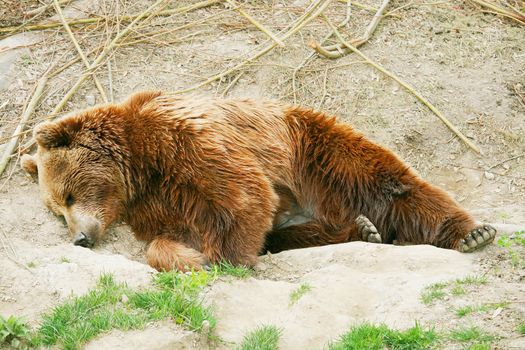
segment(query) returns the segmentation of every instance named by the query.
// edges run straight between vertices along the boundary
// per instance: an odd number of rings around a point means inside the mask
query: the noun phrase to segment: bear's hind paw
[[[355,222],[358,228],[358,232],[362,240],[366,242],[373,243],[382,243],[382,238],[374,224],[366,217],[362,215],[360,215],[356,218]]]
[[[459,243],[459,251],[465,253],[472,252],[481,248],[493,242],[496,234],[496,229],[489,225],[482,225],[477,227],[468,233],[465,238],[461,239]]]

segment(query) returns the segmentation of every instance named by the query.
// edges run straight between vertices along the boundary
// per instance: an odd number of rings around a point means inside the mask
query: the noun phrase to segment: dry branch
[[[60,5],[58,0],[53,0],[54,7],[64,27],[75,47],[80,57],[86,66],[89,70],[90,64],[80,46],[63,15]],[[93,74],[92,77],[96,86],[99,91],[104,102],[107,103],[108,101],[107,96],[101,84],[95,74]]]
[[[295,105],[297,102],[296,85],[297,75],[300,70],[314,57],[315,53],[316,52],[312,52],[308,54],[298,66],[296,66],[292,73],[292,92]],[[341,28],[345,26],[349,23],[351,17],[352,11],[351,7],[353,3],[346,1],[347,5],[346,10],[346,15],[343,21],[339,23],[338,28]],[[326,35],[321,41],[320,45],[322,45],[335,34],[332,30],[331,32]]]
[[[42,95],[43,90],[47,81],[47,76],[43,76],[39,81],[27,107],[21,116],[20,121],[15,130],[11,139],[5,146],[2,157],[0,160],[0,176],[1,176],[6,167],[15,148],[18,143],[19,135],[21,135],[27,121],[33,112]]]
[[[327,7],[331,0],[315,0],[303,15],[293,23],[290,29],[283,34],[279,39],[283,41],[290,37],[322,13]],[[211,77],[202,82],[185,89],[179,90],[174,93],[178,94],[193,91],[206,85],[222,78],[234,72],[269,52],[279,45],[273,43],[260,50],[253,55],[233,67]]]
[[[395,75],[373,61],[350,43],[344,39],[335,26],[331,23],[329,19],[325,17],[327,22],[334,32],[337,37],[345,46],[358,55],[369,64],[381,72],[397,82],[418,99],[428,108],[455,134],[468,146],[477,153],[481,154],[480,149],[469,140],[468,140],[464,134],[460,131],[434,106],[411,86],[403,81]]]
[[[383,13],[391,0],[384,0],[380,7],[375,14],[373,18],[369,24],[363,36],[360,38],[349,41],[355,47],[359,47],[365,43],[371,38],[377,27],[380,21],[383,17]],[[321,55],[328,58],[332,59],[336,59],[341,57],[353,51],[341,43],[327,47],[323,47],[313,42],[309,45]]]
[[[194,10],[210,6],[214,4],[222,2],[224,0],[205,0],[207,1],[202,1],[195,4],[181,7],[174,9],[165,10],[155,13],[156,16],[168,16],[176,14],[180,14]],[[92,17],[88,18],[84,18],[69,20],[68,23],[71,26],[91,24],[106,21],[107,17]],[[32,31],[50,29],[63,26],[61,22],[51,22],[49,23],[42,23],[34,25],[26,26],[23,28],[27,31]],[[114,20],[121,22],[128,22],[136,20],[138,17],[142,18],[151,15],[152,13],[129,15],[120,16]],[[20,27],[17,26],[13,27],[8,27],[0,28],[0,33],[8,33],[13,34],[19,31]]]
[[[120,40],[128,34],[136,24],[144,17],[152,15],[155,8],[167,0],[158,0],[140,15],[137,16],[126,28],[119,32],[83,74],[79,78],[57,105],[51,113],[49,119],[51,119],[62,110],[65,105],[87,78],[92,73],[114,48],[118,42]],[[24,146],[24,151],[30,149],[35,143],[34,139]]]
[[[138,23],[143,17],[150,16],[154,13],[152,11],[162,3],[167,0],[158,0],[140,15],[137,16],[124,30],[120,31],[94,61],[93,63],[89,65],[88,69],[84,72],[73,86],[57,105],[51,114],[54,115],[60,112],[68,101],[83,83],[92,73],[98,66],[107,56],[111,52],[118,42],[130,32],[136,23]]]
[[[247,13],[241,8],[236,4],[234,0],[225,0],[234,8],[244,17],[256,27],[265,34],[277,44],[283,48],[284,44],[273,32],[266,28],[259,22],[254,18]]]
[[[525,14],[514,8],[514,7],[510,6],[510,10],[500,5],[498,5],[482,0],[468,0],[471,2],[479,5],[485,8],[491,9],[488,11],[483,11],[503,16],[514,20],[523,25],[525,25]]]

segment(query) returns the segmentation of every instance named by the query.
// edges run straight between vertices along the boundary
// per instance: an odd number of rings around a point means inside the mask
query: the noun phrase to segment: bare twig
[[[42,96],[42,93],[48,78],[44,75],[39,81],[27,107],[21,116],[20,121],[13,134],[16,135],[21,134],[24,128],[26,123],[30,116],[33,112],[38,102]],[[18,143],[18,137],[13,137],[6,145],[3,150],[3,154],[0,160],[0,177],[5,169],[9,161],[10,157]]]
[[[487,171],[499,166],[507,162],[515,159],[520,158],[525,156],[525,153],[523,153],[518,155],[517,155],[503,160],[487,168]]]
[[[349,4],[351,3],[351,5],[365,10],[373,12],[377,12],[377,8],[354,1],[348,0],[339,0],[337,1]]]
[[[369,24],[363,36],[360,38],[349,41],[355,48],[359,47],[365,43],[371,38],[377,27],[380,21],[383,17],[383,13],[391,0],[384,0],[380,7],[375,14],[373,18]],[[310,46],[321,55],[328,58],[332,59],[336,59],[341,57],[353,51],[345,46],[342,43],[330,46],[331,47],[323,47],[315,42],[311,42]]]
[[[113,76],[112,69],[111,60],[110,58],[107,62],[108,73],[109,97],[109,102],[114,102],[113,82]]]
[[[51,113],[51,116],[47,119],[52,119],[54,115],[58,114],[69,100],[80,87],[87,78],[99,65],[113,49],[119,41],[128,34],[135,25],[137,23],[143,18],[152,14],[155,8],[167,0],[158,0],[141,14],[134,19],[126,28],[118,33],[83,74],[79,77],[77,81],[70,89],[57,105]],[[23,146],[23,151],[30,149],[35,143],[34,139]]]
[[[62,11],[59,4],[59,0],[53,0],[54,7],[64,27],[75,47],[79,55],[87,68],[89,69],[90,64],[80,46],[63,15]],[[108,99],[106,94],[101,84],[95,74],[93,74],[92,77],[96,86],[99,91],[104,102],[107,103]]]
[[[477,4],[483,7],[490,9],[492,11],[485,11],[506,17],[514,20],[523,25],[525,25],[525,15],[521,12],[511,7],[511,11],[501,6],[499,6],[483,0],[469,0],[469,1]]]
[[[144,17],[152,15],[152,11],[162,3],[167,0],[158,0],[140,15],[135,18],[126,28],[117,34],[114,38],[100,54],[88,68],[80,77],[74,85],[62,99],[51,113],[53,115],[58,113],[62,110],[65,105],[73,95],[83,83],[92,73],[98,66],[107,56],[113,49],[120,40],[130,32],[134,25],[140,21]]]
[[[288,31],[283,34],[279,39],[283,41],[290,37],[322,13],[331,1],[329,0],[315,0],[310,6],[308,10],[297,20],[294,23]],[[176,91],[177,94],[193,91],[219,79],[224,77],[241,68],[269,52],[277,46],[278,44],[274,43],[268,45],[251,56],[233,67],[215,75],[210,77],[204,81],[188,88]]]
[[[469,140],[468,140],[464,134],[460,131],[434,106],[425,98],[421,95],[411,86],[403,81],[395,75],[373,61],[350,43],[344,39],[337,29],[328,18],[325,17],[326,21],[332,29],[339,40],[345,45],[369,64],[381,72],[397,82],[418,99],[428,108],[455,134],[469,147],[477,153],[481,154],[480,149]]]
[[[282,47],[284,47],[284,43],[271,31],[263,26],[263,25],[237,5],[234,0],[225,0],[234,8],[244,17],[256,27],[265,34],[271,39],[278,45]]]
[[[224,97],[238,81],[242,76],[244,73],[245,72],[240,72],[227,86],[223,91],[220,95]]]
[[[188,12],[197,9],[204,8],[223,1],[224,0],[206,0],[195,4],[181,7],[174,9],[163,10],[156,13],[156,16],[168,16]],[[69,26],[91,24],[106,21],[106,17],[91,17],[89,18],[82,18],[68,21]],[[44,23],[24,27],[25,30],[30,31],[42,30],[56,28],[62,26],[62,22],[53,22],[51,23]],[[136,20],[138,17],[142,18],[151,15],[150,13],[135,15],[125,15],[118,17],[118,20],[122,22],[127,22]],[[5,27],[0,29],[0,33],[13,33],[19,31],[20,27]]]

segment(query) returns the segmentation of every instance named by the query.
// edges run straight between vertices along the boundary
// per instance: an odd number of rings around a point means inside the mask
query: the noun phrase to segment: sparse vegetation
[[[468,350],[492,350],[490,343],[484,342],[480,343],[475,343],[466,348]]]
[[[523,322],[519,324],[517,329],[519,333],[524,334],[525,334],[525,322]]]
[[[36,267],[36,263],[32,261],[28,263],[27,262],[27,267],[30,268],[34,268]]]
[[[278,328],[274,326],[270,325],[265,325],[267,326],[262,326],[244,336],[243,340],[241,344],[238,348],[238,350],[278,350],[278,344],[282,331]]]
[[[312,289],[312,287],[308,284],[304,283],[302,284],[290,294],[290,305],[292,305],[296,303],[301,297]]]
[[[21,319],[11,316],[6,319],[0,315],[0,348],[3,348],[5,346],[10,346],[13,348],[19,348],[28,344],[31,342],[30,337],[30,329]]]
[[[525,231],[518,231],[511,235],[507,234],[502,235],[497,241],[498,245],[506,249],[511,259],[511,263],[513,267],[525,267],[525,259],[522,254],[517,251],[517,247],[522,246],[520,247],[525,247]]]
[[[504,302],[499,302],[501,303],[492,303],[477,305],[469,305],[456,309],[455,313],[456,313],[457,316],[462,317],[475,312],[486,312],[500,308],[504,308],[508,307],[508,303]]]
[[[411,349],[415,350],[420,349],[426,349],[438,339],[437,333],[432,329],[424,330],[418,323],[413,327],[404,331],[393,330],[384,325],[377,326],[366,323],[352,327],[350,331],[342,336],[337,342],[329,345],[329,350],[354,350],[368,349],[372,350],[395,349]]]
[[[13,317],[6,320],[1,319],[0,331],[2,342],[16,345],[23,341],[34,347],[59,345],[65,349],[78,349],[84,343],[101,333],[114,328],[123,330],[140,329],[149,322],[167,318],[194,331],[212,331],[216,323],[210,308],[203,306],[199,298],[199,291],[220,276],[229,275],[241,278],[250,276],[251,270],[225,263],[213,265],[210,271],[204,271],[181,273],[174,271],[159,273],[155,276],[153,281],[155,288],[138,291],[130,289],[126,284],[116,282],[111,274],[101,275],[97,286],[86,294],[78,297],[73,297],[43,316],[41,324],[35,332],[31,332],[28,327]],[[70,262],[66,258],[62,257],[60,262]]]
[[[208,321],[212,330],[216,322],[209,308],[203,307],[197,297],[198,291],[214,277],[208,272],[202,271],[189,274],[185,274],[172,272],[160,273],[155,276],[154,283],[159,288],[141,291],[133,291],[127,285],[115,282],[111,275],[102,275],[96,287],[83,296],[72,298],[63,304],[56,307],[50,313],[45,315],[41,325],[36,332],[35,345],[51,346],[59,343],[64,349],[77,349],[85,342],[93,338],[97,335],[113,328],[125,330],[142,328],[148,322],[171,317],[176,323],[184,325],[190,329],[199,331],[204,321]]]
[[[71,263],[71,261],[66,257],[62,256],[60,259],[60,262],[63,263]]]
[[[445,298],[448,294],[456,296],[463,295],[466,293],[465,286],[475,286],[487,284],[489,282],[485,276],[468,276],[462,279],[458,279],[448,282],[442,282],[433,284],[426,287],[422,292],[421,297],[421,301],[425,304],[430,304],[436,300],[440,300]]]
[[[436,300],[442,299],[444,298],[446,294],[444,290],[447,286],[449,284],[445,283],[436,283],[426,287],[423,291],[421,295],[421,301],[425,304],[429,304]]]
[[[474,341],[482,343],[489,342],[495,339],[495,337],[489,334],[476,326],[472,326],[468,327],[464,327],[450,331],[450,338],[457,341],[462,342],[469,342]]]

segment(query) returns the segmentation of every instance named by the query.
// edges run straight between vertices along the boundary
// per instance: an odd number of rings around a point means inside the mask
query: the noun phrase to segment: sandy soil
[[[316,57],[298,72],[294,87],[292,73],[310,52],[308,41],[321,39],[329,30],[319,19],[286,42],[286,47],[275,50],[246,67],[241,77],[225,95],[280,99],[330,111],[384,145],[391,147],[425,178],[447,190],[481,221],[517,225],[504,227],[510,232],[525,228],[525,151],[525,27],[487,13],[463,2],[443,1],[432,4],[416,1],[384,18],[372,39],[361,50],[405,80],[426,96],[484,152],[480,156],[467,149],[436,117],[397,84],[351,55],[334,61]],[[413,325],[415,320],[447,330],[461,324],[477,324],[502,338],[493,343],[500,349],[525,348],[525,339],[516,332],[517,321],[525,319],[525,275],[523,267],[513,267],[507,249],[494,245],[470,256],[426,246],[410,247],[382,246],[359,243],[303,250],[262,257],[254,277],[246,281],[220,282],[206,291],[206,300],[215,307],[218,320],[217,334],[227,342],[219,346],[231,348],[245,332],[264,322],[283,327],[282,349],[319,348],[357,322],[368,320],[402,328]],[[147,283],[152,272],[143,262],[144,244],[137,242],[124,224],[113,226],[105,240],[92,251],[71,246],[65,225],[47,211],[39,199],[37,185],[20,171],[16,155],[0,181],[0,315],[23,315],[35,326],[40,314],[71,293],[82,293],[95,283],[100,271],[112,271],[118,279],[139,287]],[[157,30],[182,26],[210,16],[217,17],[141,43],[119,48],[110,58],[110,76],[107,64],[96,72],[108,94],[118,101],[137,89],[156,88],[175,90],[188,87],[238,62],[265,43],[265,36],[226,6],[217,5],[180,16],[165,17],[154,21]],[[0,144],[12,133],[35,82],[50,65],[60,66],[75,56],[71,43],[59,28],[47,31],[20,35],[0,40]],[[88,348],[157,349],[178,347],[201,348],[209,346],[193,335],[166,323],[153,325],[144,332],[125,334],[114,332],[90,344]],[[424,285],[474,274],[486,274],[490,283],[479,288],[470,288],[466,295],[441,300],[427,307],[418,300]],[[283,1],[251,2],[244,7],[277,33],[304,11],[308,1],[295,1],[292,6]],[[77,63],[51,80],[29,127],[46,117],[84,68]],[[67,9],[68,16],[86,16],[92,13],[135,13],[145,8],[144,3],[121,1],[118,9],[108,2],[74,1]],[[453,308],[467,304],[508,301],[510,305],[498,313],[478,313],[461,319],[454,316]],[[86,53],[107,38],[102,25],[74,30]],[[65,108],[71,110],[102,102],[92,82],[86,83]],[[354,7],[351,21],[344,31],[350,37],[357,37],[373,16],[369,11]],[[221,94],[237,74],[197,90],[203,94]],[[303,282],[315,287],[294,305],[289,306],[289,293]],[[334,1],[326,13],[335,23],[343,20],[346,5]],[[361,3],[378,7],[381,1],[372,0]],[[389,10],[406,4],[401,1],[394,1]],[[143,346],[145,338],[159,340]],[[453,344],[444,343],[443,348],[455,348]],[[179,1],[177,7],[191,2]],[[116,32],[112,26],[107,34]]]

